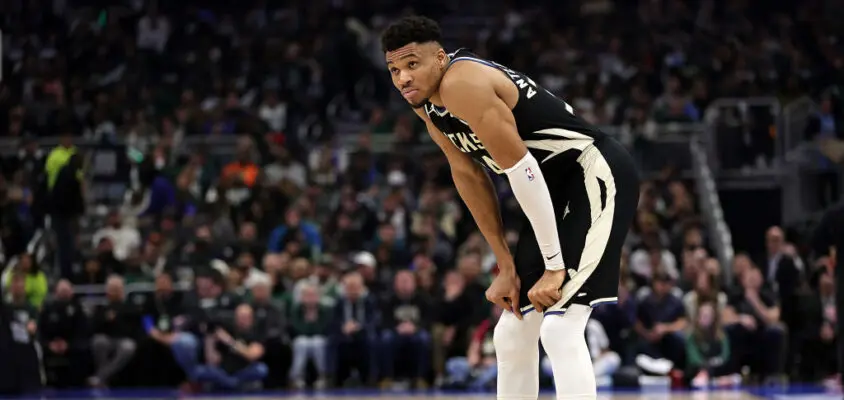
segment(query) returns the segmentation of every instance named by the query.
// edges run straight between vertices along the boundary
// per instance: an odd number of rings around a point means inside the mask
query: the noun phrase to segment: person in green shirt
[[[26,253],[19,255],[17,261],[14,266],[5,270],[0,279],[2,283],[5,293],[10,293],[11,279],[14,274],[19,273],[24,275],[24,282],[27,301],[36,309],[40,310],[45,300],[48,293],[48,285],[46,276],[40,269],[34,261],[31,254]]]
[[[290,319],[293,341],[293,360],[290,372],[291,380],[297,388],[305,387],[304,376],[305,369],[309,360],[313,362],[319,376],[314,386],[319,389],[325,387],[326,382],[325,378],[327,370],[327,348],[328,344],[327,333],[331,317],[331,310],[321,304],[321,294],[318,286],[309,282],[302,285],[299,301],[293,303],[290,315]]]
[[[71,157],[76,153],[76,149],[72,142],[73,137],[68,131],[60,136],[60,144],[50,152],[45,163],[45,171],[47,175],[47,179],[48,189],[51,190],[55,184],[59,173],[63,167],[67,164]]]
[[[721,386],[736,385],[741,383],[741,378],[737,373],[731,358],[730,342],[725,331],[722,327],[714,301],[708,299],[699,302],[694,325],[686,343],[687,363],[687,371],[686,376],[693,387]]]

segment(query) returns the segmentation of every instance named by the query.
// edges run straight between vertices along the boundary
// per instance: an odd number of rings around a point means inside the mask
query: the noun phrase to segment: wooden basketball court
[[[363,393],[346,392],[329,394],[313,393],[299,393],[259,394],[244,395],[236,394],[207,396],[203,395],[185,397],[185,399],[204,400],[361,400],[495,400],[495,394],[418,394],[403,392],[381,392]],[[741,390],[728,391],[668,392],[667,391],[619,392],[614,393],[610,392],[599,393],[598,400],[842,400],[842,394],[810,392],[816,394],[785,394],[780,390],[768,391],[763,395],[757,395]],[[84,399],[115,400],[121,399],[144,400],[170,400],[183,397],[171,392],[167,394],[146,392],[136,393],[131,395],[114,393],[92,393],[75,396],[62,395],[56,398],[73,399]],[[540,396],[539,400],[555,400],[551,392]]]
[[[629,394],[625,393],[602,393],[598,395],[598,400],[758,400],[763,398],[739,391],[729,392],[700,392],[680,393],[656,392]],[[373,396],[357,395],[328,396],[316,395],[290,395],[282,397],[266,396],[251,397],[247,399],[262,400],[298,399],[305,400],[383,400],[387,399],[404,400],[495,400],[495,395],[467,395],[463,396],[453,395],[420,395],[398,394],[393,395],[387,393]],[[216,397],[198,400],[239,399],[236,395],[232,397]],[[554,395],[542,395],[539,400],[554,400]]]

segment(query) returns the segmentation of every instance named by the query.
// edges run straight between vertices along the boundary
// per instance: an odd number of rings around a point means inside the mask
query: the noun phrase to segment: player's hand
[[[487,300],[499,306],[504,310],[510,311],[520,320],[523,318],[520,310],[519,301],[520,280],[514,271],[509,273],[500,272],[494,279],[492,283],[486,292],[486,296]]]
[[[530,290],[528,293],[528,297],[537,312],[544,312],[547,308],[552,306],[558,302],[562,296],[561,289],[565,279],[566,273],[565,268],[557,271],[546,270],[543,275]]]

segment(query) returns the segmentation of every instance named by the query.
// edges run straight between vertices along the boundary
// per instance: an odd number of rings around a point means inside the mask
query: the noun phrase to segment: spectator
[[[687,325],[687,320],[682,301],[672,293],[673,281],[671,277],[663,272],[654,274],[651,293],[646,296],[638,305],[637,318],[635,325],[635,330],[640,339],[639,354],[636,359],[637,365],[645,371],[660,375],[667,375],[671,369],[683,370],[685,358],[685,340],[683,332]]]
[[[674,279],[679,279],[679,274],[674,255],[668,250],[664,248],[656,235],[647,235],[643,237],[644,247],[633,251],[630,256],[629,266],[632,273],[638,277],[643,282],[649,282],[654,272],[660,270],[666,273]]]
[[[40,315],[39,325],[40,331],[40,338],[44,352],[44,362],[47,381],[50,386],[59,388],[76,387],[84,383],[85,375],[89,365],[88,359],[89,341],[90,336],[88,318],[79,303],[74,297],[72,285],[68,280],[60,280],[56,285],[53,299],[45,304]]]
[[[373,359],[375,355],[377,342],[375,338],[378,314],[376,305],[370,294],[366,290],[361,275],[352,271],[344,276],[341,296],[334,308],[332,345],[336,371],[334,375],[337,386],[341,386],[350,378],[353,371],[357,371],[361,381],[365,383],[374,378],[374,369],[376,364]]]
[[[205,339],[206,365],[199,366],[194,376],[198,382],[208,382],[218,388],[229,390],[235,389],[254,388],[268,375],[267,365],[259,361],[264,356],[264,348],[261,342],[261,337],[255,328],[252,308],[247,304],[240,304],[235,311],[235,326],[231,333],[219,326]]]
[[[609,348],[617,353],[622,357],[622,361],[624,365],[628,365],[633,359],[631,351],[636,345],[633,333],[637,315],[638,303],[635,297],[630,294],[630,288],[631,284],[629,280],[619,282],[619,291],[618,302],[615,304],[606,304],[593,310],[592,318],[600,322],[608,336],[609,344]]]
[[[696,313],[702,303],[709,302],[713,302],[715,306],[715,310],[719,317],[723,315],[727,306],[728,296],[720,290],[716,275],[706,271],[702,271],[697,276],[696,282],[693,290],[686,293],[683,297],[683,303],[685,307],[686,314],[691,321],[697,321]]]
[[[106,296],[109,304],[98,307],[94,313],[93,322],[93,328],[92,349],[96,370],[93,376],[88,379],[88,383],[93,387],[101,387],[107,385],[115,375],[128,365],[135,353],[137,346],[136,340],[139,334],[140,315],[134,304],[128,304],[125,300],[124,283],[121,277],[111,275],[106,282]]]
[[[269,282],[269,277],[265,272],[260,270],[256,264],[255,258],[253,254],[249,252],[243,252],[238,257],[236,263],[236,267],[243,276],[243,283],[246,289],[251,289],[259,282]]]
[[[258,114],[263,121],[269,125],[270,129],[275,132],[282,132],[287,128],[288,112],[288,106],[286,102],[280,101],[279,96],[274,91],[267,91],[264,96],[264,100],[258,110]]]
[[[254,313],[254,323],[256,332],[260,332],[262,337],[262,344],[265,350],[263,359],[270,372],[266,385],[272,387],[284,386],[290,360],[289,340],[286,330],[288,322],[285,317],[285,311],[272,302],[270,281],[268,277],[254,281],[250,291],[251,303]]]
[[[840,340],[836,327],[837,315],[836,317],[835,285],[832,273],[824,266],[817,267],[812,276],[812,292],[801,301],[801,313],[804,317],[801,331],[795,333],[801,336],[801,381],[814,382],[831,379],[839,370],[837,362],[837,346]]]
[[[293,338],[293,362],[290,372],[290,377],[295,387],[300,389],[305,387],[304,373],[308,362],[313,363],[317,373],[317,379],[313,387],[320,389],[326,387],[328,341],[325,333],[331,321],[331,311],[320,304],[321,297],[320,288],[316,285],[308,283],[301,288],[299,301],[294,304],[291,311],[291,330]]]
[[[46,275],[41,270],[31,254],[27,253],[23,253],[18,256],[14,265],[4,271],[0,280],[5,289],[10,289],[12,278],[15,274],[20,274],[24,282],[24,288],[27,301],[37,310],[40,310],[48,293],[48,285]]]
[[[782,373],[785,354],[785,334],[780,319],[780,309],[776,297],[768,290],[763,287],[763,280],[761,270],[751,267],[742,274],[741,289],[729,298],[724,320],[732,325],[727,327],[731,332],[731,342],[735,343],[734,348],[739,352],[737,356],[741,365],[748,365],[756,376],[762,378],[775,378]]]
[[[383,329],[381,337],[383,364],[383,376],[382,387],[389,387],[394,375],[396,365],[412,365],[411,371],[407,371],[411,379],[417,387],[422,388],[427,387],[425,379],[430,363],[431,339],[430,335],[431,313],[429,299],[417,291],[415,277],[411,271],[404,270],[395,273],[393,294],[384,301],[382,314],[383,322]]]
[[[161,273],[155,279],[155,292],[145,298],[142,310],[142,317],[143,327],[149,338],[140,342],[139,364],[145,366],[144,370],[148,371],[146,380],[157,384],[166,385],[178,384],[179,380],[175,380],[173,376],[178,376],[179,370],[170,349],[176,336],[177,322],[183,318],[184,311],[183,307],[184,303],[182,293],[174,290],[172,277],[166,273]]]
[[[203,272],[196,277],[194,292],[189,294],[185,300],[185,306],[186,320],[175,335],[171,347],[175,359],[186,375],[189,381],[193,382],[196,376],[200,353],[200,343],[208,335],[212,335],[217,326],[231,322],[231,311],[240,304],[240,299],[235,295],[224,292],[223,287],[224,283],[222,274],[216,270]]]
[[[233,188],[241,192],[247,190],[242,188],[252,188],[257,181],[260,170],[258,166],[253,162],[253,143],[249,137],[244,136],[238,139],[238,145],[236,151],[236,160],[224,166],[221,177],[223,181],[228,183]]]
[[[121,219],[121,216],[118,210],[112,210],[109,214],[107,218],[106,226],[97,230],[92,239],[94,246],[97,246],[103,238],[108,238],[112,245],[112,250],[115,258],[119,261],[124,261],[132,254],[139,250],[141,246],[141,239],[140,234],[137,229],[124,225]]]
[[[308,250],[302,253],[312,256],[317,255],[321,251],[322,243],[318,231],[315,226],[307,222],[301,220],[301,216],[298,210],[290,208],[285,215],[285,223],[273,230],[268,241],[267,250],[271,252],[283,252],[290,242],[297,241],[301,244],[306,246]]]
[[[3,311],[10,319],[3,322],[11,328],[13,341],[4,351],[4,357],[15,360],[15,367],[18,371],[14,372],[19,387],[24,387],[27,393],[37,392],[41,385],[40,375],[41,367],[39,352],[36,347],[37,321],[37,310],[27,302],[25,288],[25,277],[20,273],[16,273],[11,279],[11,299]]]
[[[491,315],[486,319],[475,329],[465,357],[453,357],[446,362],[447,382],[448,387],[468,387],[477,390],[484,389],[490,386],[497,377],[497,363],[493,341],[494,328],[502,313],[501,307],[494,306]]]
[[[51,226],[56,236],[57,256],[62,277],[71,278],[73,274],[73,265],[76,255],[75,239],[78,226],[78,218],[85,212],[83,187],[80,179],[82,175],[82,159],[80,154],[74,153],[68,157],[68,161],[60,166],[50,187],[50,194]],[[48,158],[48,169],[50,164],[50,159]]]
[[[468,344],[466,340],[472,327],[466,317],[472,315],[472,300],[467,297],[465,290],[465,282],[461,274],[455,271],[449,271],[443,280],[442,287],[443,295],[437,307],[439,311],[436,323],[432,329],[433,359],[434,369],[438,378],[442,378],[445,372],[445,361],[450,358],[465,354]]]
[[[764,267],[763,270],[765,282],[779,295],[779,300],[791,302],[800,282],[801,274],[793,253],[788,251],[789,247],[785,240],[785,236],[783,231],[779,226],[775,226],[768,229],[766,233],[766,253],[763,260],[759,265]]]
[[[457,271],[462,275],[466,285],[464,289],[466,296],[472,301],[471,308],[472,312],[470,322],[473,325],[479,323],[484,320],[489,311],[489,305],[485,299],[485,293],[488,286],[488,276],[482,275],[481,258],[478,253],[469,252],[457,258]]]
[[[699,302],[694,313],[693,326],[686,343],[687,357],[686,376],[690,381],[692,386],[698,388],[711,385],[718,386],[737,385],[741,383],[741,377],[737,373],[732,357],[730,342],[720,323],[719,313],[714,302],[707,300]]]

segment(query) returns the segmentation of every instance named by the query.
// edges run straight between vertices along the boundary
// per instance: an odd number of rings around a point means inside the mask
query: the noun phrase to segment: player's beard
[[[424,99],[418,103],[412,103],[408,102],[412,108],[416,109],[424,107],[428,102],[429,100],[430,99],[426,98]]]

